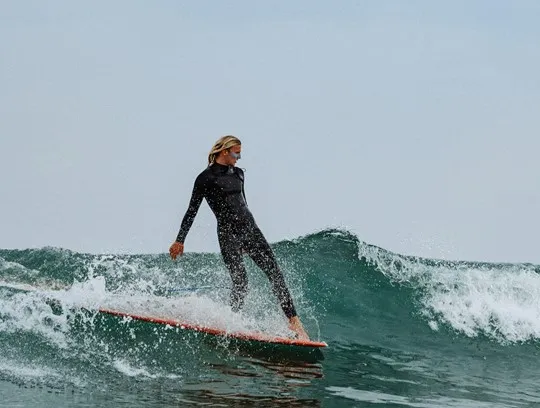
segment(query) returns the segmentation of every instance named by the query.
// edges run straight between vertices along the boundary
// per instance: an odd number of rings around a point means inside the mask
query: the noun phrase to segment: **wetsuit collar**
[[[212,165],[212,167],[221,172],[226,172],[233,173],[234,171],[234,166],[229,166],[214,162]]]

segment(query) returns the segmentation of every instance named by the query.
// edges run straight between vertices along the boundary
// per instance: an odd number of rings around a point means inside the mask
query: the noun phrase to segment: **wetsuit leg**
[[[236,312],[240,310],[243,306],[248,287],[248,282],[246,270],[242,259],[241,246],[240,240],[234,235],[221,232],[218,232],[219,241],[221,252],[224,262],[230,273],[232,281],[231,302],[231,309]]]
[[[256,265],[266,273],[271,283],[273,293],[279,300],[281,307],[288,318],[296,316],[296,311],[289,291],[287,287],[282,273],[278,265],[270,246],[260,230],[257,227],[249,236],[247,240],[243,243],[243,247],[248,255],[252,258]]]

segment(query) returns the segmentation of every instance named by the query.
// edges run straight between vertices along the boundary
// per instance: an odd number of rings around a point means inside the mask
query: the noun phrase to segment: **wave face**
[[[57,248],[0,250],[0,389],[8,405],[37,406],[49,401],[59,406],[98,406],[110,401],[148,406],[177,406],[183,403],[287,405],[364,406],[533,406],[540,401],[538,365],[538,340],[540,336],[540,266],[525,264],[503,264],[443,261],[399,255],[360,241],[356,235],[340,230],[326,230],[293,240],[279,242],[273,245],[301,317],[310,335],[330,343],[321,356],[282,348],[267,349],[170,328],[97,314],[100,306],[133,313],[185,319],[191,322],[232,330],[260,330],[282,336],[290,333],[264,274],[248,259],[249,293],[243,313],[233,314],[228,305],[230,280],[219,255],[189,253],[174,263],[165,255],[101,255],[83,254]]]

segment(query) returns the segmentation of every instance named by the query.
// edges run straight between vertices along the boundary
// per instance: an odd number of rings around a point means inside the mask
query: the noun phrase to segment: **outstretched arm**
[[[182,256],[184,251],[184,241],[197,213],[203,198],[204,198],[204,183],[200,176],[199,176],[195,182],[188,209],[182,221],[180,230],[175,241],[171,246],[169,250],[170,255],[173,260],[176,260],[177,256]]]
[[[182,221],[180,229],[176,239],[176,243],[177,242],[183,243],[192,225],[199,208],[204,197],[204,180],[199,176],[196,180],[193,189],[188,209]]]

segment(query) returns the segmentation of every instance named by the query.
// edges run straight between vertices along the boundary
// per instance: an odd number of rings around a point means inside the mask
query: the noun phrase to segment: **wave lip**
[[[404,256],[364,244],[358,253],[391,281],[403,286],[411,288],[420,305],[420,311],[428,320],[429,326],[434,330],[438,330],[441,324],[449,326],[454,330],[469,337],[485,336],[503,343],[516,343],[540,339],[540,304],[537,300],[540,296],[540,278],[539,267],[531,264],[511,264],[445,261]]]

